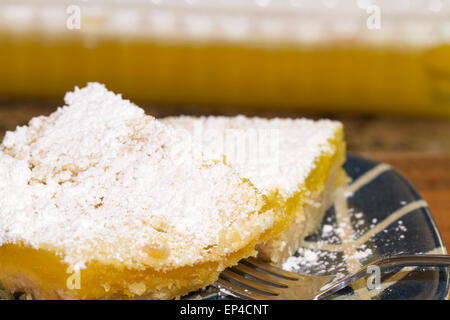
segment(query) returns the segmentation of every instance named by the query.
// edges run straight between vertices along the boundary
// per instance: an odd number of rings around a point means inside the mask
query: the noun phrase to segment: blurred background
[[[412,181],[429,203],[447,242],[450,246],[450,155],[450,0],[438,0],[173,0],[0,0],[0,140],[6,131],[27,123],[31,117],[50,113],[63,103],[64,93],[93,80],[100,82],[146,109],[147,113],[158,117],[182,114],[255,115],[269,117],[327,117],[344,121],[349,151],[393,164]]]
[[[111,0],[0,0],[0,30],[2,38],[0,46],[0,96],[10,98],[60,98],[62,93],[92,80],[104,83],[110,88],[136,100],[161,105],[187,105],[227,110],[230,106],[239,110],[291,109],[315,112],[381,114],[450,116],[450,2],[442,0],[423,1],[419,0],[374,1],[360,0]]]

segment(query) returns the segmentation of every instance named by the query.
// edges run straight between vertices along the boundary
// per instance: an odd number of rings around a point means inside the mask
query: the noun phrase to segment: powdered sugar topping
[[[269,193],[274,190],[278,190],[282,196],[287,198],[293,195],[304,182],[316,165],[315,161],[323,154],[332,151],[333,145],[328,142],[342,126],[340,122],[328,120],[315,121],[301,118],[297,119],[276,119],[249,118],[244,116],[230,117],[185,117],[171,117],[163,119],[164,122],[178,128],[185,128],[202,147],[203,152],[213,157],[226,156],[226,160],[244,177],[249,179],[258,189],[265,193]]]
[[[234,244],[241,247],[271,225],[271,214],[256,214],[262,204],[257,192],[243,181],[230,167],[220,162],[199,158],[191,141],[175,130],[144,114],[143,110],[97,83],[91,83],[86,87],[67,94],[65,98],[66,105],[47,117],[38,117],[31,120],[28,125],[7,133],[0,148],[0,244],[21,243],[38,248],[55,248],[69,264],[81,266],[94,259],[135,266],[150,265],[158,269],[195,263],[202,259],[212,259],[211,248],[216,248],[216,255],[237,249],[227,239],[231,232],[247,227],[248,223],[255,226],[253,232],[241,233],[241,241]]]

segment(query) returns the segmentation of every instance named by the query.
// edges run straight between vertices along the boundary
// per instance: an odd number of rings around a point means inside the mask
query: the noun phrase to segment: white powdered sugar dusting
[[[370,239],[363,244],[357,243],[356,239],[376,228],[379,221],[376,217],[368,220],[362,212],[349,208],[349,213],[352,223],[353,237],[349,237],[346,233],[350,226],[343,223],[339,225],[330,217],[326,218],[322,227],[319,231],[320,236],[318,241],[314,242],[309,246],[300,248],[295,254],[287,259],[282,266],[287,271],[319,275],[335,275],[337,280],[352,271],[348,268],[351,263],[358,268],[377,255],[377,244]],[[389,232],[394,232],[395,236],[385,238],[381,245],[394,247],[398,245],[398,241],[403,241],[405,238],[404,232],[408,231],[401,219],[392,224],[391,228],[386,228],[381,231],[384,235]],[[334,245],[337,250],[330,250],[328,245]]]
[[[163,122],[178,128],[184,128],[202,147],[202,151],[215,158],[225,154],[226,159],[243,177],[247,178],[260,190],[265,193],[269,193],[274,190],[278,190],[281,195],[287,198],[293,195],[304,182],[316,165],[316,160],[323,154],[331,151],[335,146],[329,143],[336,133],[342,126],[340,122],[323,119],[316,121],[302,118],[296,119],[284,119],[280,118],[268,119],[254,117],[252,118],[240,115],[235,117],[211,116],[198,118],[187,116],[162,118]]]
[[[235,245],[243,245],[271,226],[272,218],[269,213],[257,214],[262,205],[256,190],[245,182],[228,166],[220,162],[197,157],[192,141],[178,131],[144,114],[142,109],[106,89],[102,84],[90,83],[87,87],[68,93],[65,98],[66,105],[47,117],[38,117],[31,120],[27,126],[18,127],[14,132],[7,132],[0,149],[0,244],[20,243],[38,248],[54,248],[71,266],[84,267],[91,259],[133,266],[150,265],[157,269],[189,264],[212,257],[211,251],[216,247],[215,255],[238,249],[226,238],[234,231],[239,232],[242,241]],[[243,233],[241,229],[249,230],[250,223],[252,232]]]

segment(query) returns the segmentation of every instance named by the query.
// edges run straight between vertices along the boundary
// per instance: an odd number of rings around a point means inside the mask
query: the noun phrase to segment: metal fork
[[[299,274],[286,271],[274,266],[251,257],[245,260],[241,260],[238,265],[227,269],[221,274],[219,279],[215,285],[221,289],[225,289],[231,294],[244,299],[269,300],[316,300],[321,299],[333,294],[354,282],[370,274],[368,270],[370,266],[379,266],[380,274],[397,270],[403,267],[450,267],[450,255],[415,254],[417,255],[400,255],[382,258],[374,261],[366,265],[356,272],[333,282],[336,276],[315,276]]]

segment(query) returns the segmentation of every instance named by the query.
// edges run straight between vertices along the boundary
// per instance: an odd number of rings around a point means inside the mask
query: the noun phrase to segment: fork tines
[[[301,277],[285,271],[253,258],[249,258],[246,260],[241,260],[239,264],[224,271],[217,282],[219,285],[227,290],[233,295],[246,299],[269,300],[281,298],[282,289],[286,289],[291,285],[296,284]]]

